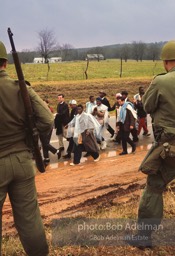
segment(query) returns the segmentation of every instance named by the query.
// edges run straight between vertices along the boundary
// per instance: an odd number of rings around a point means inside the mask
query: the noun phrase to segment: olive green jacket
[[[10,78],[5,70],[0,70],[0,158],[15,152],[19,152],[28,149],[26,142],[28,131],[27,129],[28,127],[24,105],[21,95],[18,83]],[[53,126],[53,116],[45,102],[36,94],[32,87],[28,86],[27,88],[28,90],[35,116],[36,123],[39,133],[46,135],[50,132]]]
[[[142,99],[145,111],[150,114],[153,119],[154,126],[158,126],[164,128],[165,133],[171,133],[175,134],[175,67],[168,72],[168,73],[161,75],[156,76],[145,93]]]

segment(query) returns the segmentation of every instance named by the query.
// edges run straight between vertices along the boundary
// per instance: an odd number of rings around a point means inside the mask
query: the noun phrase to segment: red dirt
[[[88,211],[95,209],[100,205],[107,205],[125,202],[131,199],[133,192],[136,192],[137,196],[140,194],[140,190],[144,185],[146,176],[139,172],[138,171],[138,167],[147,150],[141,151],[138,150],[136,154],[129,154],[126,156],[118,156],[118,152],[116,150],[113,154],[117,152],[117,156],[109,157],[112,153],[110,152],[101,153],[101,158],[99,162],[94,163],[92,158],[90,156],[87,161],[77,166],[70,166],[68,162],[63,162],[48,166],[45,174],[36,173],[36,183],[40,208],[44,223],[49,226],[54,218],[80,215],[84,215]],[[7,197],[3,209],[3,234],[14,231],[12,213],[10,203]]]

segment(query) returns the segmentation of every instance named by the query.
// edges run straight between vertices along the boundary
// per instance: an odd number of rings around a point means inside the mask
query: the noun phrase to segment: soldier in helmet
[[[163,216],[163,200],[162,195],[166,188],[167,184],[175,178],[175,106],[174,102],[175,96],[175,41],[169,41],[162,47],[161,56],[166,73],[156,76],[151,83],[148,89],[143,96],[143,103],[145,111],[150,114],[153,120],[154,134],[157,147],[149,152],[151,152],[147,160],[147,167],[144,161],[142,163],[143,168],[141,169],[147,175],[147,183],[140,201],[138,213],[138,223],[142,223],[146,228],[146,224],[159,225]],[[145,228],[137,233],[142,237],[146,236],[148,240],[137,240],[137,236],[128,243],[139,248],[152,247],[152,230],[148,230]],[[149,159],[151,160],[148,164]]]
[[[35,184],[35,171],[30,150],[26,142],[27,135],[27,126],[25,109],[18,83],[10,78],[6,72],[7,62],[7,53],[4,44],[0,41],[0,102],[1,110],[0,133],[0,213],[0,254],[1,256],[2,224],[2,210],[3,204],[7,195],[8,194],[13,210],[14,220],[19,236],[26,254],[32,256],[44,256],[48,255],[48,246],[46,240],[45,233],[41,217],[37,200],[37,194]],[[53,127],[53,116],[49,109],[39,96],[34,91],[31,86],[28,86],[28,92],[30,97],[33,110],[36,117],[36,125],[40,134],[47,136]]]

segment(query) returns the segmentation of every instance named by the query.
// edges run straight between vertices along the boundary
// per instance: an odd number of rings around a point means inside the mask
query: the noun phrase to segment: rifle
[[[27,119],[29,127],[29,132],[31,136],[32,140],[33,148],[33,152],[37,168],[41,173],[45,172],[45,168],[40,151],[38,143],[39,134],[35,124],[34,119],[33,111],[30,99],[27,88],[26,84],[19,59],[18,54],[16,51],[13,39],[13,33],[12,33],[10,28],[9,27],[7,31],[8,33],[10,42],[12,49],[12,54],[16,71],[18,77],[20,90],[24,104],[27,116]]]

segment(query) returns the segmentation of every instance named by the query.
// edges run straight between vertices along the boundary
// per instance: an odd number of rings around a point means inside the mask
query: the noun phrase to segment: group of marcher
[[[70,165],[80,164],[82,153],[84,150],[86,153],[86,157],[91,155],[94,159],[94,161],[98,161],[100,158],[99,153],[100,149],[103,150],[107,148],[107,142],[105,138],[105,131],[108,131],[112,140],[118,144],[122,144],[122,152],[118,155],[124,155],[128,154],[127,143],[131,146],[133,154],[136,150],[136,143],[139,139],[138,137],[143,127],[143,136],[149,136],[150,134],[147,127],[147,115],[143,108],[142,97],[144,94],[144,88],[139,86],[139,92],[134,97],[131,102],[128,98],[128,91],[123,91],[115,95],[115,102],[113,106],[111,106],[109,101],[106,96],[106,94],[103,90],[99,91],[99,95],[97,97],[89,96],[89,101],[85,103],[85,108],[81,105],[77,105],[77,101],[73,99],[74,100],[69,101],[69,106],[66,102],[63,94],[58,94],[58,99],[57,112],[55,116],[55,122],[56,135],[58,136],[59,146],[58,150],[52,147],[49,142],[51,135],[50,133],[47,143],[42,143],[43,149],[44,160],[46,164],[50,162],[49,155],[49,151],[55,154],[57,153],[58,159],[62,157],[65,159],[70,159],[72,153],[74,154],[73,161]],[[109,123],[110,116],[108,112],[115,111],[116,115],[116,124],[114,130]],[[63,138],[66,138],[68,142],[68,146],[66,150],[66,154],[62,156],[62,153],[65,149]],[[48,101],[47,103],[49,107]]]

